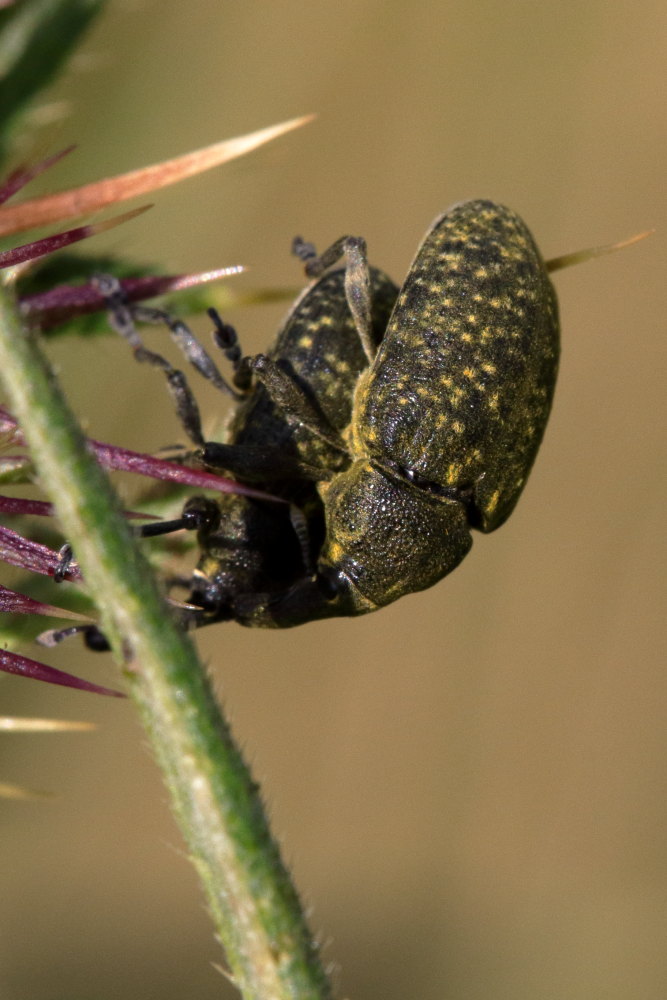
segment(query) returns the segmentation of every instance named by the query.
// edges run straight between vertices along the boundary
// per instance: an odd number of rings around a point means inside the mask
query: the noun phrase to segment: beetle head
[[[373,611],[407,594],[428,588],[456,567],[472,545],[464,504],[432,494],[364,459],[356,462],[345,472],[337,476],[324,492],[327,532],[314,576],[305,577],[288,591],[267,601],[260,613],[278,627],[289,627],[319,618],[360,615]]]

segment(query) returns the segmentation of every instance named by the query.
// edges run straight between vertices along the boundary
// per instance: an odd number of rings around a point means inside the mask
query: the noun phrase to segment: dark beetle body
[[[331,271],[304,291],[291,309],[269,353],[269,359],[294,382],[307,404],[330,430],[330,441],[322,439],[274,402],[264,385],[258,381],[232,414],[225,445],[208,445],[204,457],[208,465],[229,471],[246,484],[255,484],[301,509],[307,539],[298,539],[288,505],[263,502],[227,493],[216,500],[194,501],[208,506],[212,514],[209,523],[198,532],[202,554],[196,570],[190,600],[203,609],[195,624],[241,617],[240,607],[257,605],[258,598],[281,593],[311,572],[306,563],[315,561],[325,533],[323,506],[315,483],[333,475],[349,462],[339,435],[350,424],[354,388],[367,362],[345,298],[344,270]],[[399,289],[384,275],[375,269],[371,271],[373,304],[372,337],[376,346],[384,331]],[[244,618],[244,624],[274,624],[269,620],[255,621],[252,613]]]
[[[488,201],[472,201],[451,207],[427,232],[400,292],[383,273],[367,266],[363,239],[343,236],[320,257],[300,239],[293,247],[311,276],[319,275],[345,254],[347,267],[327,273],[308,287],[292,307],[268,355],[242,359],[234,332],[212,311],[220,346],[234,367],[237,402],[224,443],[204,443],[198,409],[183,373],[142,345],[132,321],[165,322],[189,361],[219,388],[230,389],[201,345],[183,323],[160,310],[130,309],[111,278],[107,291],[112,325],[133,345],[135,356],[164,370],[180,417],[205,466],[233,474],[239,482],[273,494],[281,503],[228,493],[215,500],[195,496],[166,530],[197,527],[201,553],[182,620],[194,627],[230,619],[249,627],[287,628],[326,617],[362,615],[434,584],[458,565],[472,546],[471,529],[492,532],[510,516],[524,487],[545,430],[555,387],[559,350],[558,304],[546,267],[525,224],[513,211]],[[86,627],[89,642],[107,642],[95,627]]]
[[[340,269],[326,275],[304,291],[293,306],[267,356],[301,388],[313,407],[323,418],[333,437],[338,438],[348,427],[352,416],[353,394],[360,375],[368,364],[347,303],[344,285],[345,271]],[[244,478],[257,481],[270,492],[287,484],[288,496],[292,484],[311,479],[311,474],[331,473],[347,464],[342,439],[335,448],[305,427],[295,415],[287,413],[274,402],[264,385],[258,384],[247,400],[239,404],[230,422],[230,439],[244,467]],[[376,350],[384,333],[399,291],[388,277],[376,269],[371,269],[371,282],[373,307],[371,337]]]
[[[402,596],[431,586],[457,566],[472,544],[470,528],[491,532],[510,515],[524,486],[545,429],[556,381],[559,347],[557,302],[546,268],[525,223],[511,210],[485,200],[459,204],[438,219],[428,232],[408,274],[372,365],[362,367],[355,386],[348,440],[349,456],[341,471],[320,481],[325,537],[320,549],[315,573],[303,576],[288,590],[245,602],[236,617],[245,624],[286,627],[325,617],[368,613]],[[349,346],[339,345],[338,356],[346,358]]]

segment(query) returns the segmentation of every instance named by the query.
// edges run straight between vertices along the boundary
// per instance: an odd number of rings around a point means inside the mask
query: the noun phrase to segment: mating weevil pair
[[[514,212],[485,200],[454,205],[428,231],[399,293],[387,276],[366,266],[363,241],[342,239],[321,258],[310,258],[302,243],[297,248],[311,276],[321,273],[345,252],[347,268],[325,274],[296,301],[269,355],[235,362],[235,383],[242,388],[226,444],[204,444],[202,462],[286,499],[290,507],[228,494],[216,501],[196,498],[185,507],[188,524],[198,524],[201,553],[190,597],[195,625],[230,619],[249,626],[288,627],[325,617],[364,614],[434,584],[457,566],[471,548],[471,527],[488,533],[501,525],[515,507],[542,439],[553,396],[559,353],[557,302],[546,267],[525,224]],[[134,343],[139,355],[166,369],[184,423],[193,441],[202,442],[195,405],[175,370]],[[207,364],[186,336],[185,354],[206,375]],[[150,311],[132,309],[132,316],[151,319]],[[111,315],[121,325],[118,306]]]

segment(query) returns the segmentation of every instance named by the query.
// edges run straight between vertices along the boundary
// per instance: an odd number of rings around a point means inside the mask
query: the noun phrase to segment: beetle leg
[[[314,245],[306,242],[300,237],[295,238],[292,245],[293,253],[304,262],[306,275],[310,277],[318,277],[329,267],[336,263],[341,257],[345,257],[345,294],[365,354],[370,365],[374,360],[376,351],[373,341],[372,332],[370,278],[365,241],[362,237],[343,236],[320,255],[316,254]]]
[[[290,504],[290,520],[300,547],[306,574],[309,576],[316,572],[311,553],[310,534],[307,520],[302,510],[294,504]]]
[[[214,361],[186,324],[166,311],[161,309],[142,306],[133,306],[128,309],[133,319],[139,322],[159,325],[163,324],[167,326],[175,343],[190,363],[202,376],[219,390],[229,395],[237,401],[243,398],[242,394],[237,391],[227,382],[219,371]]]
[[[249,446],[216,442],[206,442],[200,456],[204,465],[219,470],[224,470],[241,481],[262,483],[268,480],[279,480],[283,478],[296,478],[314,483],[332,476],[331,464],[319,465],[307,462],[300,456],[296,459],[279,451],[263,449]]]
[[[65,579],[68,572],[74,562],[74,555],[72,547],[70,543],[66,542],[60,549],[58,555],[59,558],[58,563],[54,570],[53,579],[55,583],[62,583]]]
[[[248,361],[249,368],[262,383],[271,399],[281,410],[288,422],[301,424],[336,450],[347,453],[347,449],[338,433],[315,405],[290,373],[264,354],[259,354]]]
[[[136,360],[147,363],[159,368],[164,372],[169,390],[172,396],[179,419],[190,440],[198,447],[203,447],[205,440],[202,430],[199,409],[192,391],[183,372],[173,367],[163,356],[144,347],[134,322],[134,310],[126,303],[119,281],[111,276],[101,275],[94,279],[95,283],[107,302],[110,324],[133,348]]]
[[[70,626],[59,629],[47,630],[36,637],[36,641],[41,645],[51,648],[56,646],[73,636],[83,634],[85,643],[88,648],[97,652],[109,651],[111,647],[107,639],[96,625],[83,624]]]

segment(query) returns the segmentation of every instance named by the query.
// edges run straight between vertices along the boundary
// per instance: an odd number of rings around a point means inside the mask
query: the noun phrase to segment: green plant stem
[[[84,438],[33,338],[25,334],[7,292],[0,287],[0,372],[11,406],[27,440],[43,486],[55,504],[65,532],[74,549],[92,596],[97,599],[104,627],[123,663],[129,692],[136,703],[170,793],[172,806],[205,889],[209,906],[235,982],[247,1000],[324,1000],[332,995],[293,886],[268,827],[257,788],[235,744],[189,638],[174,624],[123,518],[108,479],[86,449]]]

